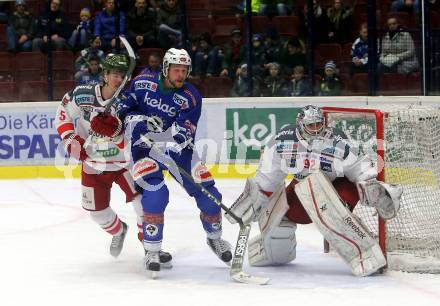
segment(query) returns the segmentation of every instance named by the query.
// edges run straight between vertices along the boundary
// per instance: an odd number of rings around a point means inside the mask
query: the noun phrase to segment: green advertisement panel
[[[294,124],[300,108],[232,108],[226,110],[226,126],[228,133],[228,141],[230,141],[230,150],[228,150],[228,159],[233,160],[258,160],[260,156],[260,149],[264,146],[271,136],[275,135],[278,130],[288,124]]]

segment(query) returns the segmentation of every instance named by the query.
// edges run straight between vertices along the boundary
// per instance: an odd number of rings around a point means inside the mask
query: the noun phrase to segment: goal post
[[[402,184],[404,190],[401,203],[401,208],[396,218],[387,221],[381,220],[374,209],[361,205],[357,205],[354,212],[366,225],[371,234],[376,237],[385,255],[388,259],[388,268],[394,270],[401,270],[411,272],[440,273],[440,110],[432,107],[410,106],[386,106],[388,107],[365,108],[360,109],[356,108],[322,107],[329,126],[342,130],[350,141],[359,147],[360,151],[370,155],[376,163],[378,170],[378,179],[385,182]]]

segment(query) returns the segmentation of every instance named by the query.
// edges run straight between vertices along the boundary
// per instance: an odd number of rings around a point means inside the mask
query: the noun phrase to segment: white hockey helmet
[[[296,119],[296,123],[299,129],[301,134],[304,138],[309,139],[313,138],[317,136],[322,136],[325,130],[325,118],[321,109],[318,107],[312,105],[308,105],[301,109],[301,110],[298,114]],[[313,130],[308,127],[309,125],[318,123],[322,123],[321,127]]]
[[[165,77],[167,77],[170,64],[177,64],[184,65],[188,66],[187,78],[190,74],[192,68],[191,59],[187,51],[183,49],[169,48],[166,52],[163,58],[163,68],[162,72]]]

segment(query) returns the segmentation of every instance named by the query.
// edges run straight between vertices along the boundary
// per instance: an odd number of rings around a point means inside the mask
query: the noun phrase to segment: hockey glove
[[[120,135],[122,131],[122,122],[117,118],[108,113],[100,113],[91,120],[91,129],[97,134],[113,138]]]
[[[246,182],[245,189],[239,197],[233,204],[229,209],[236,216],[242,219],[243,224],[248,224],[256,221],[261,213],[262,208],[265,208],[269,202],[271,193],[266,192],[261,190],[254,178],[248,178]],[[231,223],[235,223],[238,221],[233,218],[226,212],[225,216]]]
[[[84,147],[85,140],[78,135],[73,133],[72,133],[68,135],[63,139],[63,143],[69,155],[77,160],[82,161],[87,160],[88,156]]]

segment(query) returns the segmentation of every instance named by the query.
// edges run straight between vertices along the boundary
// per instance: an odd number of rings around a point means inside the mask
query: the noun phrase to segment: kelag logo
[[[254,108],[250,109],[242,108],[236,109],[226,109],[226,126],[227,130],[232,131],[232,145],[228,157],[230,159],[259,159],[261,149],[272,136],[285,125],[295,123],[297,114],[300,108]]]

